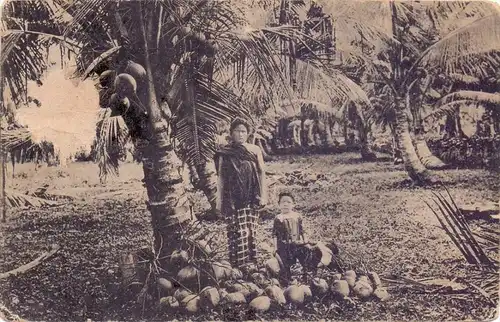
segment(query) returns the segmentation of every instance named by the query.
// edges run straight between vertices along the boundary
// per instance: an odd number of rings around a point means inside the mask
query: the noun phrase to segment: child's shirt
[[[276,236],[278,243],[285,243],[298,242],[303,233],[302,220],[302,215],[296,212],[292,212],[287,214],[280,214],[275,217],[273,228],[273,236]]]

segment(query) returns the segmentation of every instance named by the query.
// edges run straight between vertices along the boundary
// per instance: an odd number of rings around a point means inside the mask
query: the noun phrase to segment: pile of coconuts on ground
[[[174,251],[171,257],[171,263],[178,267],[184,265],[178,272],[175,277],[161,277],[157,279],[157,285],[160,296],[160,307],[164,312],[173,314],[177,313],[192,314],[208,312],[219,306],[236,307],[258,313],[262,313],[288,305],[299,308],[308,301],[322,300],[329,297],[333,301],[347,301],[352,299],[385,301],[390,298],[389,294],[383,286],[377,273],[373,272],[364,274],[349,270],[342,273],[323,273],[324,278],[316,277],[305,283],[295,281],[289,282],[279,282],[281,268],[277,259],[273,257],[268,259],[260,269],[255,265],[250,265],[241,270],[233,267],[226,261],[218,261],[205,262],[204,266],[188,264],[188,253],[184,251]]]

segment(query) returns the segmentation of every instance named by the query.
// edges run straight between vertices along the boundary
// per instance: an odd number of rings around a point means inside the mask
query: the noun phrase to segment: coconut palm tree
[[[157,251],[162,245],[175,245],[182,231],[181,226],[191,220],[185,186],[178,170],[182,165],[176,152],[187,151],[185,158],[197,164],[201,163],[214,151],[212,123],[246,113],[246,108],[216,80],[218,74],[229,64],[234,64],[246,55],[266,82],[280,84],[278,68],[274,61],[266,58],[275,54],[267,44],[268,35],[278,32],[283,35],[292,34],[296,31],[286,27],[263,30],[255,30],[245,27],[241,18],[231,8],[229,2],[139,1],[42,1],[10,2],[4,6],[7,24],[4,39],[8,46],[2,54],[3,68],[8,66],[7,81],[14,98],[21,100],[26,86],[23,82],[26,75],[17,50],[12,50],[19,40],[26,38],[24,45],[31,56],[24,56],[34,71],[26,77],[35,81],[43,72],[46,41],[61,41],[77,55],[78,73],[84,78],[95,75],[100,75],[101,107],[108,111],[103,119],[100,154],[102,162],[101,173],[117,168],[116,154],[108,152],[118,144],[122,144],[129,134],[143,154],[144,179],[149,198],[148,207],[152,215]],[[51,28],[30,23],[40,6],[47,10],[46,20]],[[189,144],[194,150],[182,149]]]
[[[102,116],[99,126],[97,149],[103,175],[116,170],[118,166],[116,149],[130,139],[141,154],[145,185],[148,197],[147,207],[151,214],[155,245],[161,267],[168,269],[166,262],[176,247],[192,247],[192,233],[186,232],[193,222],[191,205],[181,171],[184,162],[195,168],[198,174],[203,173],[203,166],[213,155],[216,145],[216,124],[229,121],[233,116],[248,116],[251,109],[234,89],[241,88],[250,79],[262,89],[282,99],[291,93],[289,83],[280,67],[281,51],[273,45],[280,39],[301,39],[302,33],[293,26],[254,28],[245,23],[241,13],[228,1],[185,1],[173,0],[139,1],[83,0],[68,1],[58,0],[11,2],[4,6],[6,24],[2,38],[10,46],[2,52],[2,68],[9,62],[8,85],[14,98],[22,100],[26,92],[23,67],[26,63],[33,66],[34,72],[28,75],[28,80],[38,80],[43,72],[44,54],[48,44],[56,42],[76,58],[78,75],[84,79],[89,77],[97,79]],[[44,28],[45,24],[28,24],[34,17],[40,5],[49,12],[45,18],[52,29]],[[22,37],[28,38],[23,44],[30,55],[22,56],[13,48]],[[227,86],[228,79],[241,86]],[[30,12],[20,19],[18,12]],[[19,26],[19,20],[28,22]],[[334,89],[339,87],[331,80]]]

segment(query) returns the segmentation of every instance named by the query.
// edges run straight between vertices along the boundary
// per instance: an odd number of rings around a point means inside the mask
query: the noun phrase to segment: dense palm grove
[[[377,161],[377,153],[390,153],[395,164],[402,163],[413,186],[433,186],[441,182],[439,170],[454,167],[475,167],[498,170],[500,165],[500,113],[499,108],[500,18],[493,4],[482,2],[368,2],[284,0],[280,1],[182,0],[123,1],[100,0],[23,0],[4,4],[2,19],[2,158],[14,164],[29,161],[57,163],[58,155],[50,142],[35,142],[28,129],[15,121],[15,106],[40,103],[28,93],[28,83],[42,83],[47,66],[49,48],[59,45],[62,62],[76,61],[74,72],[81,80],[94,79],[99,97],[99,119],[91,152],[78,152],[74,159],[97,161],[103,183],[109,175],[116,174],[127,153],[142,165],[154,238],[153,253],[141,254],[166,277],[179,273],[184,260],[196,268],[197,286],[218,286],[218,270],[214,268],[209,246],[192,215],[192,190],[205,194],[215,218],[216,176],[213,160],[217,148],[226,142],[229,121],[235,117],[246,118],[255,128],[250,140],[260,147],[266,161],[278,160],[282,155],[335,154],[355,151],[363,162]],[[145,303],[158,295],[153,290],[158,283],[148,276],[138,280],[141,287],[133,290]],[[24,195],[3,188],[3,201],[19,207]],[[47,205],[42,198],[31,196],[24,201],[31,206]],[[187,179],[180,169],[190,172]],[[5,166],[1,172],[5,183]],[[173,253],[177,262],[172,266]]]

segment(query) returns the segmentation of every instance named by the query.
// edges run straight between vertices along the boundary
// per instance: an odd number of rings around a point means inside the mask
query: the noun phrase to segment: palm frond
[[[467,25],[475,20],[479,17],[489,16],[493,11],[497,10],[495,4],[484,1],[430,1],[425,4],[427,13],[434,27],[444,36],[455,30]]]
[[[325,69],[310,62],[305,62],[297,60],[297,92],[299,98],[305,98],[324,103],[328,103],[333,102],[340,105],[346,100],[350,100],[357,104],[370,104],[369,98],[361,87],[339,71],[332,69]]]
[[[0,57],[2,68],[2,75],[5,79],[13,99],[16,104],[27,100],[26,90],[28,81],[35,81],[39,79],[46,69],[46,52],[49,45],[58,44],[64,46],[69,45],[68,48],[74,52],[78,49],[78,44],[61,37],[61,26],[66,25],[66,20],[61,19],[61,8],[51,0],[11,1],[3,6],[3,13],[1,26],[3,47]]]
[[[276,57],[279,53],[275,45],[279,38],[283,38],[297,40],[303,36],[296,27],[290,26],[269,27],[258,29],[247,26],[240,29],[221,34],[214,42],[217,45],[219,54],[215,56],[216,64],[216,69],[222,72],[232,70],[236,67],[235,73],[236,81],[241,84],[246,77],[245,67],[251,65],[255,74],[259,77],[261,84],[269,92],[276,90],[287,93],[288,97],[292,95],[282,66]]]
[[[0,138],[0,142],[4,150],[9,151],[23,145],[34,145],[32,134],[28,129],[24,128],[15,129],[6,131],[2,131],[2,134]]]
[[[389,100],[376,97],[371,97],[371,110],[369,110],[367,114],[368,114],[369,118],[374,120],[375,124],[385,127],[392,124],[396,121],[396,113],[394,100]]]
[[[452,73],[448,75],[447,75],[453,82],[457,82],[468,85],[477,85],[480,83],[480,79],[476,77],[473,76],[456,73]]]
[[[124,148],[129,137],[128,129],[122,117],[120,116],[111,116],[111,111],[109,108],[101,110],[97,124],[97,135],[94,143],[96,151],[96,156],[99,166],[99,175],[102,181],[105,181],[109,174],[118,175],[119,161]]]
[[[490,267],[494,267],[494,263],[486,254],[475,238],[461,211],[457,206],[446,187],[448,198],[437,192],[432,192],[434,198],[431,199],[439,209],[438,212],[426,202],[429,207],[433,212],[443,228],[452,241],[470,264],[474,264],[485,265]]]
[[[496,111],[500,111],[500,94],[496,93],[491,93],[475,91],[458,91],[447,95],[440,99],[435,105],[440,106],[456,101],[460,101],[464,100],[471,101],[485,105],[486,105]]]
[[[27,161],[48,161],[50,156],[55,157],[55,151],[54,146],[52,143],[33,137],[32,133],[26,128],[21,127],[9,130],[2,130],[2,134],[0,138],[0,143],[5,151],[10,154],[13,162],[18,162],[23,163]]]
[[[456,116],[458,113],[461,106],[464,106],[471,102],[470,101],[464,100],[458,100],[448,103],[444,104],[435,109],[423,117],[423,121],[426,122],[434,122],[440,119],[445,116]]]
[[[500,13],[494,13],[456,30],[452,32],[426,50],[415,64],[413,68],[418,65],[431,67],[442,66],[446,73],[460,73],[468,75],[477,75],[484,76],[486,74],[486,68],[498,68],[500,65],[500,57],[498,54],[500,50]]]
[[[191,75],[189,79],[179,91],[174,99],[175,105],[179,106],[174,116],[176,120],[174,130],[174,135],[180,146],[181,153],[184,161],[191,165],[198,165],[212,158],[216,150],[216,137],[217,129],[216,124],[223,122],[228,122],[236,116],[248,118],[249,114],[249,108],[233,93],[224,86],[215,80],[210,79],[207,75],[198,72]]]
[[[5,194],[7,206],[13,208],[17,208],[32,207],[37,208],[49,206],[54,206],[59,205],[59,202],[42,198],[32,196],[13,191],[13,190],[6,189]]]
[[[350,1],[346,0],[334,1],[322,0],[317,2],[322,6],[324,12],[330,15],[334,23],[337,39],[337,48],[348,53],[353,47],[353,41],[362,41],[368,46],[372,46],[376,48],[381,48],[389,44],[399,43],[393,35],[390,22],[390,12],[389,1]]]
[[[121,46],[115,46],[117,47],[113,47],[110,49],[101,54],[91,62],[91,63],[85,70],[81,76],[83,80],[84,79],[87,78],[94,70],[97,66],[121,49]]]

